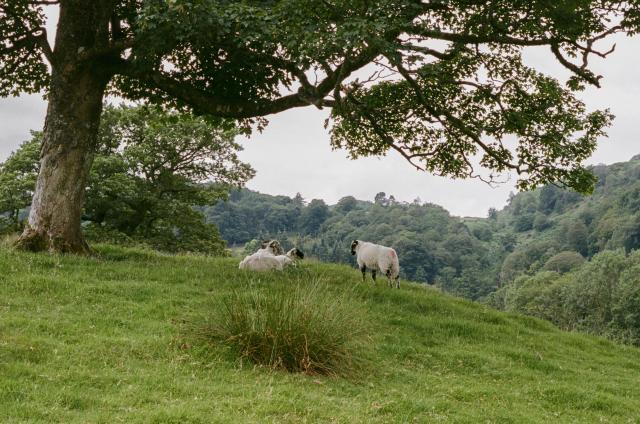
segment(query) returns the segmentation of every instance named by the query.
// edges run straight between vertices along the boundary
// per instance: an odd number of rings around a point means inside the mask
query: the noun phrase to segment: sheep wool
[[[239,264],[239,268],[255,271],[282,270],[287,266],[295,264],[295,259],[301,259],[305,256],[299,249],[295,248],[291,249],[286,255],[275,255],[277,248],[269,248],[268,246],[259,250],[255,253],[244,258]]]
[[[363,281],[365,280],[365,274],[367,269],[371,270],[374,283],[376,279],[376,272],[379,272],[387,276],[389,287],[393,286],[392,281],[395,281],[395,286],[399,289],[399,260],[397,254],[393,248],[359,240],[354,240],[351,245],[351,253],[358,256],[356,258],[359,269],[362,271]]]

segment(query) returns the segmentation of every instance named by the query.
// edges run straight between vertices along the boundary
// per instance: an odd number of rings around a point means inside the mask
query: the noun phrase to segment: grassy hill
[[[310,263],[284,273],[250,274],[237,270],[237,259],[219,259],[191,256],[165,256],[148,251],[98,246],[102,259],[34,255],[0,250],[0,422],[130,423],[325,422],[357,423],[422,422],[514,422],[637,422],[640,409],[638,350],[598,338],[559,331],[548,323],[533,318],[503,313],[404,281],[400,291],[360,283],[359,272],[346,266]],[[274,371],[234,359],[224,347],[203,343],[194,330],[220,311],[220,302],[235,292],[304,286],[323,286],[326,294],[344,302],[369,325],[365,366],[358,374],[347,377],[327,377]]]

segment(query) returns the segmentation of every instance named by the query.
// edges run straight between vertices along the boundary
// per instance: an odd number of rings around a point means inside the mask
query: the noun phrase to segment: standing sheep
[[[367,268],[371,269],[373,281],[375,285],[376,276],[376,272],[379,271],[387,276],[389,287],[393,287],[394,280],[396,288],[400,289],[399,278],[399,262],[397,254],[393,248],[388,247],[372,243],[358,240],[354,240],[351,245],[351,251],[352,255],[357,255],[357,263],[362,273],[363,283],[365,280],[365,273]]]

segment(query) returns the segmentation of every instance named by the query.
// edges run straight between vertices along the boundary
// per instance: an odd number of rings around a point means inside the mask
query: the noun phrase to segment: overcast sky
[[[262,134],[256,133],[249,139],[240,140],[245,149],[241,154],[241,158],[252,165],[258,173],[248,184],[248,188],[270,194],[282,194],[292,196],[299,192],[308,200],[319,197],[331,205],[345,195],[352,195],[359,199],[372,200],[376,193],[382,191],[400,200],[411,201],[416,198],[443,206],[455,216],[486,216],[489,207],[501,208],[505,203],[509,192],[514,190],[514,180],[494,189],[477,180],[450,180],[418,172],[396,154],[390,152],[387,157],[349,160],[345,151],[332,151],[329,144],[329,132],[322,127],[328,112],[309,107],[289,111],[269,117],[270,124]],[[640,38],[617,37],[605,42],[618,44],[616,50],[607,60],[592,61],[592,70],[604,76],[601,89],[589,89],[580,95],[591,110],[609,108],[616,117],[613,126],[608,130],[609,137],[601,140],[598,147],[588,164],[623,162],[640,152],[640,109],[637,104],[640,97],[640,84],[638,80],[640,65]],[[46,105],[40,95],[26,95],[16,98],[0,99],[0,160],[4,160],[21,142],[29,138],[29,130],[42,130]],[[562,79],[568,75],[551,56],[547,49],[530,49],[526,54],[527,62],[542,71]]]

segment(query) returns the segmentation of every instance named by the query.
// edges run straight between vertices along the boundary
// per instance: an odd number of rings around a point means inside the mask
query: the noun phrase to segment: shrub
[[[210,323],[204,330],[204,336],[215,343],[227,346],[241,358],[272,368],[309,374],[348,375],[362,366],[365,331],[364,321],[360,319],[357,309],[348,303],[347,297],[338,298],[316,283],[309,285],[303,283],[294,287],[273,285],[264,291],[254,287],[243,293],[236,292],[224,299]]]

